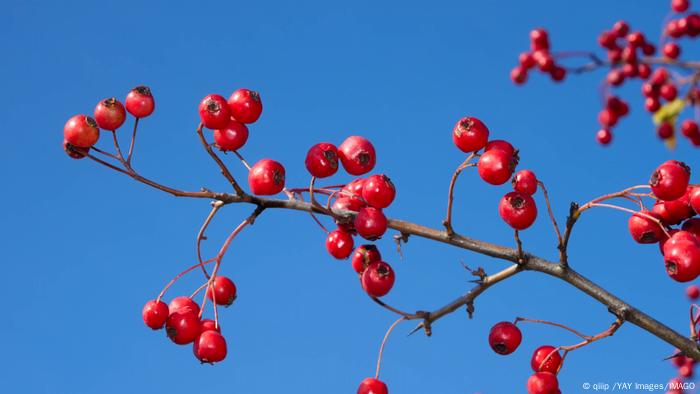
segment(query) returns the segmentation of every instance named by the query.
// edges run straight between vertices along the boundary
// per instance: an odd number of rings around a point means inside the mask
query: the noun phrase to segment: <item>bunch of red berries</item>
[[[305,164],[307,169],[313,178],[310,192],[327,194],[329,198],[325,209],[334,214],[337,228],[327,234],[325,245],[329,254],[337,259],[346,259],[352,255],[352,267],[359,274],[363,289],[372,297],[381,297],[387,294],[393,286],[395,277],[392,267],[387,263],[382,261],[380,253],[375,244],[360,245],[353,254],[354,244],[353,236],[357,235],[369,241],[374,241],[382,237],[387,229],[388,221],[383,212],[394,200],[396,193],[394,185],[388,176],[381,174],[376,174],[363,178],[357,178],[347,184],[333,188],[312,189],[316,178],[327,178],[335,174],[341,165],[347,173],[357,176],[366,174],[372,170],[376,163],[376,153],[371,141],[359,136],[350,136],[339,147],[327,142],[318,143],[312,146],[307,153]]]
[[[510,180],[519,162],[518,152],[509,142],[502,140],[489,140],[489,129],[482,121],[474,117],[464,117],[457,122],[452,133],[453,142],[460,150],[466,153],[471,153],[480,158],[476,165],[478,173],[482,180],[492,185],[501,185]],[[512,179],[513,192],[507,193],[501,200],[499,204],[499,213],[502,219],[515,230],[524,230],[533,224],[537,216],[537,206],[532,196],[536,191],[539,183],[533,171],[528,170],[521,170]],[[476,153],[482,149],[485,151],[480,154]]]
[[[142,315],[144,323],[153,330],[158,330],[165,327],[167,335],[175,344],[184,345],[192,343],[194,355],[203,363],[215,363],[224,360],[227,354],[227,345],[218,322],[218,313],[214,320],[202,318],[203,309],[192,298],[197,292],[190,297],[184,296],[175,297],[168,305],[161,300],[166,287],[157,299],[148,301],[143,308]],[[237,290],[233,281],[227,277],[219,275],[211,278],[214,280],[207,282],[206,298],[216,305],[227,307],[233,303],[237,296]]]
[[[147,117],[154,111],[155,103],[149,87],[140,86],[131,90],[126,96],[125,105],[113,97],[100,101],[95,108],[93,117],[81,114],[71,117],[64,126],[64,138],[63,147],[67,154],[73,159],[81,159],[87,156],[90,150],[97,142],[100,136],[100,129],[114,132],[125,123],[127,111],[137,119]]]
[[[552,80],[556,82],[562,81],[566,75],[566,69],[562,66],[556,63],[555,58],[550,52],[550,46],[548,32],[541,28],[530,31],[531,51],[520,53],[519,60],[519,64],[511,70],[510,76],[512,81],[519,85],[524,84],[527,80],[529,70],[534,69],[536,66],[541,72],[549,74]]]
[[[534,372],[527,381],[527,389],[529,394],[560,394],[559,385],[557,375],[563,364],[563,359],[558,349],[552,346],[544,345],[537,348],[533,353],[530,364]],[[508,322],[501,322],[494,325],[491,329],[488,337],[489,345],[497,354],[504,355],[508,355],[514,352],[520,346],[522,339],[522,334],[519,328],[514,323]]]
[[[700,211],[700,187],[689,186],[690,174],[690,168],[683,163],[673,160],[669,160],[658,167],[652,174],[649,185],[656,202],[651,210],[642,209],[631,216],[628,222],[629,233],[636,242],[644,244],[658,243],[665,260],[666,271],[671,278],[679,282],[686,282],[696,279],[700,274],[700,218],[693,217]],[[679,228],[672,227],[680,224]]]
[[[686,13],[686,15],[673,19],[669,20],[665,27],[664,32],[666,36],[676,39],[682,38],[684,36],[692,38],[697,37],[700,33],[700,15],[697,13],[687,13],[690,5],[688,0],[671,0],[671,7],[674,12],[681,14]]]

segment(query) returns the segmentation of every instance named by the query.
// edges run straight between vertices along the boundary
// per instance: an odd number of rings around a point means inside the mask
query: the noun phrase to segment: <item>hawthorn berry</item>
[[[647,56],[651,56],[655,54],[656,52],[656,48],[653,44],[649,43],[645,43],[642,48],[642,53]],[[637,66],[641,66],[644,65],[649,71],[649,73],[647,73],[647,77],[648,75],[651,70],[649,66],[645,63],[641,63]],[[641,67],[638,67],[638,71],[641,70]],[[642,77],[642,78],[646,78],[646,77]]]
[[[172,312],[172,310],[166,321],[166,328],[167,336],[175,343],[181,345],[187,344],[192,342],[199,336],[201,329],[200,320],[197,314],[188,311],[186,312]]]
[[[512,180],[513,190],[529,195],[533,195],[537,190],[538,185],[538,181],[533,171],[527,170],[519,170],[515,175]]]
[[[279,163],[270,159],[262,159],[255,164],[250,170],[248,176],[248,180],[249,186],[253,194],[258,195],[273,195],[278,193],[284,189],[285,183],[285,168]]]
[[[527,388],[528,394],[556,394],[560,393],[559,387],[558,380],[555,374],[548,372],[537,372],[528,378],[527,384]]]
[[[676,43],[672,42],[668,43],[663,46],[663,52],[664,56],[670,59],[677,59],[680,54],[680,48]]]
[[[533,29],[530,33],[531,47],[533,51],[542,50],[548,50],[550,46],[549,43],[549,39],[548,34],[546,30],[541,28],[536,28],[538,29]]]
[[[513,145],[508,142],[504,140],[491,140],[485,145],[484,151],[488,151],[494,149],[502,150],[513,157],[517,152]]]
[[[341,197],[336,199],[332,205],[332,210],[345,210],[349,211],[358,212],[367,205],[362,200],[358,198],[346,197]]]
[[[219,332],[213,330],[209,330],[201,333],[194,342],[193,351],[196,357],[203,363],[214,363],[219,362],[225,359],[227,352],[227,347],[225,339]]]
[[[223,151],[236,151],[244,146],[249,136],[249,131],[246,125],[231,118],[228,123],[224,128],[214,130],[213,136],[217,147]]]
[[[464,152],[469,153],[476,151],[487,145],[489,134],[489,130],[483,122],[477,118],[468,116],[459,120],[453,128],[452,137],[454,143],[458,148]]]
[[[170,302],[168,306],[169,310],[169,314],[191,312],[198,316],[200,309],[198,304],[190,298],[185,296],[180,296],[175,298]]]
[[[365,378],[361,383],[357,390],[357,394],[388,394],[388,389],[387,385],[383,382],[375,378]]]
[[[598,116],[598,120],[601,126],[605,128],[609,128],[615,126],[618,120],[618,116],[615,112],[608,108],[605,108],[599,112]]]
[[[221,333],[221,327],[214,320],[208,319],[202,319],[201,322],[201,333],[212,330]]]
[[[361,283],[363,288],[371,297],[381,297],[389,293],[395,281],[395,275],[393,270],[389,264],[380,261],[369,264],[362,274]]]
[[[664,139],[664,140],[672,137],[674,133],[673,127],[670,123],[666,122],[662,122],[658,127],[657,130],[657,134],[660,139]]]
[[[686,231],[678,231],[664,244],[663,251],[665,261],[666,271],[671,278],[679,282],[686,282],[696,279],[700,273],[700,241],[693,235]]]
[[[329,233],[326,239],[325,245],[328,252],[337,259],[345,259],[349,257],[353,250],[354,242],[352,235],[348,232],[342,229],[338,229]]]
[[[628,34],[627,37],[626,36],[629,45],[633,47],[639,47],[643,46],[645,42],[645,38],[643,34],[639,31]]]
[[[518,163],[518,159],[517,155],[510,155],[505,151],[498,149],[493,149],[483,153],[477,163],[477,169],[481,178],[488,183],[494,185],[500,185],[508,181]]]
[[[341,190],[341,196],[345,197],[349,197],[357,199],[361,199],[365,181],[365,178],[358,178],[345,185]]]
[[[358,247],[353,254],[351,261],[352,267],[357,273],[362,274],[366,268],[366,267],[375,262],[381,262],[381,255],[378,249],[375,245],[370,244],[366,244]]]
[[[394,200],[396,192],[395,187],[390,178],[382,174],[368,176],[364,182],[362,190],[362,196],[366,203],[375,208],[381,209],[389,206]]]
[[[660,216],[652,211],[645,210],[640,213],[636,213],[629,218],[628,223],[628,229],[633,239],[637,242],[643,244],[649,244],[659,242],[659,240],[663,238],[664,234],[663,229],[655,222],[648,217],[653,217],[660,220]]]
[[[671,6],[674,11],[680,13],[684,12],[688,9],[689,5],[689,0],[672,0],[671,2]]]
[[[677,89],[675,85],[671,83],[667,83],[663,85],[662,85],[659,91],[662,98],[663,97],[665,100],[670,101],[674,100],[677,96]]]
[[[624,81],[625,80],[625,76],[621,69],[613,69],[611,70],[610,70],[607,76],[607,81],[610,85],[617,86],[621,85]]]
[[[231,116],[236,120],[242,123],[248,124],[256,122],[261,115],[263,108],[261,99],[258,92],[243,88],[235,91],[228,100],[228,105]]]
[[[605,48],[610,50],[616,48],[617,45],[616,40],[616,33],[613,31],[603,31],[598,38],[598,42],[601,47]]]
[[[506,355],[513,353],[519,346],[522,340],[522,334],[519,328],[515,324],[508,322],[500,322],[493,326],[490,331],[488,340],[491,347],[497,354]]]
[[[137,118],[143,118],[152,114],[155,108],[155,102],[150,88],[143,86],[138,86],[129,92],[125,100],[125,106],[127,111],[133,116]]]
[[[203,125],[208,128],[214,130],[222,129],[228,126],[229,122],[231,119],[231,114],[226,100],[223,96],[216,94],[210,94],[203,98],[198,107],[199,115]]]
[[[661,105],[659,99],[656,97],[647,97],[644,102],[645,108],[648,112],[654,113],[654,112],[658,111]]]
[[[307,153],[305,161],[305,165],[310,174],[314,177],[319,178],[326,178],[336,173],[339,165],[338,150],[332,143],[322,142],[312,146]]]
[[[629,26],[627,22],[622,20],[616,22],[613,26],[612,30],[616,35],[616,36],[620,38],[624,38],[629,32]]]
[[[516,66],[511,70],[510,77],[513,82],[518,85],[522,85],[523,84],[527,81],[528,75],[527,70],[522,66]]]
[[[524,52],[519,55],[519,65],[525,70],[529,69],[535,66],[535,61],[532,55],[532,53],[528,52]]]
[[[692,363],[688,364],[686,364],[680,367],[678,371],[679,375],[682,377],[687,379],[692,377],[694,373],[694,367]]]
[[[560,82],[563,81],[567,73],[565,68],[555,65],[550,71],[550,75],[552,79],[556,82]]]
[[[85,115],[75,115],[68,120],[64,127],[64,140],[71,145],[80,148],[90,148],[99,140],[100,132],[97,123],[93,118]]]
[[[556,374],[561,366],[562,360],[560,353],[554,346],[544,345],[535,350],[531,359],[531,368],[536,372],[548,372]]]
[[[694,214],[693,210],[690,205],[690,196],[691,188],[688,188],[687,192],[680,198],[672,201],[657,201],[651,211],[659,215],[662,222],[667,225],[673,225],[678,224],[684,220],[693,216]]]
[[[237,289],[233,281],[228,277],[217,275],[214,281],[213,286],[214,292],[211,287],[207,288],[206,294],[209,299],[213,301],[215,296],[216,304],[228,307],[234,302],[237,297]]]
[[[63,148],[68,156],[74,159],[82,159],[86,157],[89,153],[90,148],[82,148],[74,146],[69,143],[65,140],[63,142]]]
[[[691,285],[686,288],[686,295],[689,299],[693,300],[697,300],[700,296],[700,287],[697,285]]]
[[[550,53],[546,50],[537,50],[533,52],[533,57],[535,60],[539,70],[547,73],[551,72],[556,65],[553,58],[552,58]]]
[[[388,223],[386,218],[382,211],[379,209],[371,207],[365,207],[360,210],[356,216],[354,222],[354,226],[359,235],[368,240],[374,240],[378,239],[386,232]]]
[[[534,222],[537,216],[537,208],[534,200],[530,195],[515,191],[507,194],[500,200],[499,207],[499,214],[504,221],[515,230],[524,230],[531,226]]]
[[[689,138],[690,138],[696,135],[700,134],[700,129],[698,125],[695,121],[690,119],[687,119],[682,122],[681,127],[681,133],[685,136]]]
[[[600,129],[596,134],[596,141],[602,145],[607,145],[612,141],[612,137],[613,137],[612,133],[609,129],[603,128],[605,129]]]
[[[682,162],[673,160],[669,160],[660,165],[652,174],[649,183],[654,194],[658,199],[666,201],[674,200],[682,197],[687,190],[690,177],[690,168]]]
[[[376,163],[376,155],[374,147],[370,141],[360,136],[350,136],[338,148],[338,155],[341,161],[343,167],[350,175],[362,175],[372,170]]]
[[[155,330],[163,328],[169,315],[168,305],[163,302],[159,300],[152,300],[147,302],[144,306],[142,310],[142,318],[145,324],[152,329]]]
[[[648,65],[644,63],[640,63],[637,67],[637,75],[642,79],[646,79],[650,76],[651,72],[651,67]],[[652,48],[651,53],[647,55],[649,56],[653,55],[654,51],[653,45],[651,48]],[[645,48],[647,48],[646,45]]]
[[[692,234],[700,241],[700,218],[693,218],[686,220],[681,227],[681,230],[688,232]]]
[[[120,127],[125,122],[126,116],[126,111],[123,104],[113,97],[100,101],[94,109],[94,118],[96,122],[101,129],[114,131]]]

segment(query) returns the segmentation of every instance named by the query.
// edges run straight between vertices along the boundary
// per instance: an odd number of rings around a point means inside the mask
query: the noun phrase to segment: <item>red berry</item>
[[[548,372],[556,374],[560,367],[562,362],[561,356],[558,350],[554,347],[547,345],[543,345],[535,350],[531,359],[531,368],[536,372]]]
[[[546,50],[538,50],[532,53],[539,70],[543,72],[550,72],[555,67],[555,63],[553,58],[552,58],[550,53]]]
[[[605,128],[614,127],[618,120],[618,115],[607,107],[599,112],[598,116],[598,120],[601,126]]]
[[[519,65],[525,70],[529,69],[535,66],[535,61],[532,55],[532,53],[528,52],[524,52],[519,55]]]
[[[214,363],[219,362],[225,359],[227,352],[227,347],[225,339],[220,333],[216,331],[209,330],[201,333],[194,343],[193,350],[196,357],[203,363]]]
[[[654,113],[659,110],[660,106],[661,106],[659,100],[655,97],[647,97],[645,100],[645,109],[649,112]]]
[[[528,76],[527,69],[526,69],[522,66],[516,66],[511,70],[510,75],[511,80],[516,84],[520,85],[525,83],[527,80]]]
[[[566,69],[562,67],[556,66],[554,66],[550,71],[550,75],[552,79],[556,82],[561,82],[559,81],[565,80],[564,79],[566,75]]]
[[[353,269],[358,273],[363,273],[367,266],[375,262],[381,262],[381,255],[378,249],[375,245],[367,244],[366,245],[362,245],[357,248],[354,253],[351,261]]]
[[[215,130],[213,134],[215,143],[216,143],[217,147],[223,151],[235,151],[243,147],[247,141],[249,135],[249,131],[246,125],[231,118],[225,128]]]
[[[700,17],[697,13],[693,13],[687,16],[688,30],[688,34],[692,37],[696,37],[699,33],[700,35]]]
[[[693,235],[685,231],[678,231],[664,244],[663,251],[667,273],[673,279],[679,282],[685,282],[692,281],[700,275],[700,241]]]
[[[669,76],[669,75],[668,71],[664,68],[662,67],[655,69],[651,76],[649,82],[654,85],[660,85],[664,83],[668,80]]]
[[[368,240],[375,240],[380,238],[387,230],[387,219],[380,209],[378,209],[371,207],[366,207],[361,209],[355,218],[354,222],[354,226],[359,235]]]
[[[346,211],[359,212],[363,208],[367,206],[361,198],[347,197],[342,197],[335,200],[331,208],[335,211]],[[335,220],[339,227],[340,227],[351,233],[355,233],[354,222],[354,218],[338,217]]]
[[[395,281],[395,275],[393,270],[389,264],[379,261],[369,265],[362,274],[361,281],[363,289],[372,297],[381,297],[389,293]]]
[[[680,48],[676,43],[672,42],[665,44],[663,48],[663,53],[665,57],[672,59],[677,59],[680,54]]]
[[[610,49],[607,53],[608,60],[613,64],[620,62],[622,56],[621,49],[617,48],[612,48],[614,49]]]
[[[163,328],[167,319],[169,315],[169,310],[167,304],[161,301],[151,300],[146,303],[142,310],[142,318],[145,324],[152,329],[155,330]]]
[[[168,306],[170,314],[179,313],[185,313],[190,312],[198,315],[200,311],[200,308],[198,304],[190,298],[185,296],[180,296],[173,299]]]
[[[323,178],[328,177],[336,173],[339,165],[338,152],[337,148],[332,143],[322,142],[312,146],[308,152],[305,161],[305,166],[311,175],[317,178]]]
[[[660,220],[660,216],[656,213],[644,210],[641,215],[637,213],[631,216],[628,222],[628,229],[633,239],[637,242],[643,244],[647,244],[659,242],[659,240],[663,238],[664,234],[663,229],[655,222],[648,217],[653,217]]]
[[[596,140],[602,145],[608,145],[612,140],[612,136],[613,138],[612,132],[608,129],[600,129],[596,134]]]
[[[677,89],[675,85],[671,83],[666,83],[660,87],[659,93],[665,100],[670,101],[674,100],[677,96]]]
[[[613,26],[612,30],[616,35],[616,36],[620,38],[624,38],[629,32],[629,26],[626,22],[621,20],[621,21],[616,22]]]
[[[682,230],[687,232],[693,235],[700,241],[700,218],[690,218],[684,222],[681,228]]]
[[[222,129],[228,126],[229,122],[231,119],[231,114],[226,100],[223,96],[216,94],[210,94],[203,98],[199,105],[199,112],[200,118],[204,126],[213,130]]]
[[[664,224],[669,225],[675,225],[693,216],[694,212],[690,204],[690,196],[691,188],[688,188],[686,193],[681,198],[670,201],[657,201],[651,210],[659,215]]]
[[[537,190],[538,185],[538,181],[533,171],[527,170],[522,170],[517,172],[513,178],[512,183],[514,190],[528,195],[533,195]]]
[[[626,63],[637,63],[637,58],[636,47],[629,45],[622,49],[621,56],[622,61]]]
[[[259,119],[263,109],[262,102],[258,92],[243,88],[235,91],[228,100],[228,105],[231,115],[239,122],[247,124],[253,123]]]
[[[258,195],[273,195],[278,193],[284,189],[285,181],[285,168],[279,163],[270,159],[262,159],[253,166],[249,172],[248,177],[249,186],[253,194]]]
[[[338,148],[338,155],[345,170],[352,175],[362,175],[372,170],[376,163],[376,155],[374,147],[369,140],[359,136],[350,136]]]
[[[660,139],[667,139],[672,137],[674,133],[674,131],[673,127],[670,123],[666,122],[662,122],[658,127],[657,130],[657,134]]]
[[[68,120],[64,127],[64,138],[69,144],[79,148],[88,148],[94,145],[98,141],[100,134],[98,126],[94,119],[85,115],[75,115]]]
[[[531,48],[533,51],[540,50],[549,50],[549,41],[548,34],[546,30],[541,28],[537,28],[530,32]]]
[[[651,74],[651,70],[650,66],[644,63],[642,63],[637,66],[637,74],[639,77],[643,79],[647,79],[650,75]],[[653,51],[652,53],[649,55],[653,55]]]
[[[652,84],[651,82],[647,82],[647,83],[642,84],[642,93],[644,97],[653,98],[658,98],[659,94],[659,90],[657,85]]]
[[[689,299],[693,300],[697,300],[700,296],[700,287],[697,285],[691,285],[686,288],[686,295]],[[682,357],[677,357],[680,358]]]
[[[671,2],[671,6],[674,11],[680,13],[684,12],[688,9],[689,5],[689,1],[687,0],[672,0]]]
[[[509,180],[518,163],[518,159],[517,155],[511,155],[504,151],[499,149],[493,149],[483,153],[480,158],[477,164],[477,169],[480,176],[485,182],[494,185],[501,185]]]
[[[655,196],[660,200],[669,201],[680,198],[686,193],[690,177],[690,168],[683,163],[673,160],[669,160],[658,167],[653,173],[649,183]]]
[[[486,146],[488,141],[489,131],[485,124],[475,117],[465,117],[458,121],[453,130],[452,136],[454,144],[462,151],[468,153],[476,151]]]
[[[100,128],[113,131],[119,128],[124,122],[126,118],[126,111],[122,103],[113,97],[100,101],[95,108],[94,113],[94,118]]]
[[[692,377],[694,373],[694,367],[692,363],[688,364],[686,364],[680,367],[678,371],[679,375],[682,377],[687,379]]]
[[[166,331],[169,338],[175,343],[181,345],[193,342],[199,335],[201,329],[200,320],[197,314],[190,312],[172,312],[172,310],[166,322]]]
[[[364,178],[358,178],[345,185],[341,190],[341,196],[346,197],[351,197],[357,199],[361,199],[365,180]]]
[[[499,214],[504,221],[515,230],[523,230],[531,226],[534,222],[537,216],[537,208],[534,199],[529,195],[515,191],[507,194],[500,200],[499,207]]]
[[[491,328],[488,339],[491,347],[497,354],[506,355],[513,353],[517,349],[521,342],[522,338],[521,332],[517,326],[509,322],[501,322],[496,324]]]
[[[647,56],[651,56],[655,54],[656,50],[656,48],[653,44],[649,43],[645,43],[643,47],[642,48],[642,53]],[[646,64],[641,62],[640,67],[642,63],[643,64],[648,68],[650,67]]]
[[[687,119],[682,122],[681,127],[681,131],[683,135],[689,138],[690,138],[696,135],[700,134],[700,129],[698,125],[695,121],[690,119]]]
[[[211,288],[207,288],[206,296],[213,301],[215,296],[217,306],[218,305],[229,307],[237,297],[237,290],[233,281],[227,277],[219,275],[214,279],[213,286],[214,290],[212,294]]]
[[[212,330],[221,333],[221,326],[216,324],[217,323],[213,320],[209,319],[205,319],[201,320],[201,333]]]
[[[63,142],[63,148],[68,156],[74,159],[82,159],[86,157],[89,153],[90,148],[82,148],[74,146],[70,144],[65,140]]]
[[[606,101],[606,108],[612,111],[619,117],[626,116],[629,111],[629,107],[627,103],[619,98],[614,96],[610,96]]]
[[[555,374],[548,372],[537,372],[529,377],[527,383],[527,388],[528,394],[559,394],[560,392],[557,378]]]
[[[633,47],[640,47],[644,45],[645,43],[645,39],[644,35],[640,32],[634,32],[627,35],[627,40],[629,45]]]
[[[380,174],[382,175],[371,175],[365,180],[362,191],[362,197],[370,206],[381,209],[389,206],[393,202],[396,193],[394,185],[386,175]]]
[[[636,63],[634,62],[630,62],[632,63],[625,63],[622,67],[622,72],[626,79],[627,78],[632,78],[636,76],[637,76],[638,71],[638,67]]]
[[[516,151],[514,147],[508,142],[504,140],[491,140],[485,145],[484,151],[488,151],[494,149],[501,150],[512,156],[515,155]]]
[[[143,86],[138,86],[129,92],[125,100],[125,106],[127,111],[133,116],[137,118],[143,118],[152,114],[155,108],[155,103],[150,88]]]
[[[325,245],[328,252],[337,259],[346,259],[353,252],[354,242],[351,234],[342,229],[338,229],[329,233],[326,239]]]
[[[598,40],[598,42],[600,46],[604,48],[611,49],[615,48],[617,45],[616,41],[617,35],[616,37],[616,32],[612,31],[604,31],[599,35]]]
[[[388,389],[386,384],[379,380],[374,378],[365,378],[361,383],[357,390],[357,394],[388,394]]]
[[[622,84],[623,83],[625,79],[625,75],[623,74],[622,70],[618,69],[614,69],[610,70],[607,76],[607,82],[612,85],[614,86],[618,86]]]

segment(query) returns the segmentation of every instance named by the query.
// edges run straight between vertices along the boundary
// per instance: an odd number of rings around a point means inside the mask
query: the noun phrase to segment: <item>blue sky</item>
[[[594,49],[598,33],[622,17],[655,39],[668,6],[665,1],[507,2],[355,2],[340,5],[327,2],[225,2],[190,5],[173,2],[5,2],[0,17],[3,86],[0,125],[5,132],[5,148],[0,159],[5,191],[0,195],[4,265],[0,289],[6,308],[0,329],[5,344],[0,366],[0,391],[34,393],[212,392],[265,393],[279,392],[348,393],[373,372],[380,339],[395,317],[372,303],[362,292],[347,262],[334,261],[323,249],[324,236],[307,214],[271,210],[235,241],[221,269],[239,285],[239,300],[220,317],[229,345],[229,359],[215,367],[198,365],[189,347],[174,346],[160,333],[144,328],[139,310],[171,277],[195,260],[194,238],[209,209],[205,201],[177,200],[86,161],[68,160],[60,148],[63,123],[75,113],[91,112],[98,100],[114,95],[121,98],[137,84],[151,85],[158,103],[155,114],[143,122],[134,164],[139,171],[173,187],[225,189],[227,185],[196,140],[197,102],[208,93],[228,95],[239,86],[260,91],[266,107],[243,152],[251,161],[268,156],[286,164],[289,185],[307,185],[303,161],[307,148],[318,141],[341,142],[347,135],[360,134],[372,139],[379,154],[376,170],[390,175],[399,193],[388,215],[439,227],[451,172],[464,158],[449,139],[453,123],[467,113],[484,119],[495,138],[510,139],[521,151],[521,168],[532,168],[548,185],[557,215],[563,220],[570,201],[586,201],[601,194],[644,182],[658,163],[673,157],[698,166],[697,153],[684,142],[672,153],[656,140],[636,83],[621,89],[633,109],[617,128],[615,144],[603,150],[593,140],[600,103],[597,88],[602,73],[571,78],[559,86],[536,74],[524,88],[512,86],[507,75],[528,43],[528,30],[539,25],[549,28],[554,49]],[[614,319],[602,306],[562,283],[535,273],[524,273],[479,297],[472,321],[462,311],[437,322],[432,337],[405,335],[413,325],[401,324],[387,345],[382,375],[393,393],[496,393],[522,391],[528,375],[530,353],[541,344],[575,344],[576,338],[550,327],[525,326],[522,348],[508,358],[493,354],[486,341],[490,325],[519,316],[559,321],[591,334],[605,329]],[[687,305],[682,286],[667,278],[656,246],[636,246],[627,233],[624,213],[592,210],[581,220],[571,242],[572,267],[677,330],[687,331]],[[397,283],[386,301],[408,310],[437,308],[471,287],[459,261],[494,272],[505,263],[415,238],[406,245],[402,261],[388,236],[379,242],[385,257],[397,270]],[[660,360],[672,350],[644,331],[627,324],[614,337],[570,354],[559,378],[565,391],[578,393],[583,382],[665,382],[674,374],[671,366]],[[497,202],[508,188],[485,185],[473,171],[464,173],[456,189],[455,227],[466,235],[510,245],[512,234],[497,214]],[[522,236],[527,250],[549,257],[556,256],[550,226],[543,216]],[[211,253],[251,208],[231,205],[211,225],[207,250]],[[188,293],[202,281],[196,273],[174,287],[172,295]],[[245,179],[244,169],[229,158],[236,177]],[[684,45],[684,53],[692,59],[698,46]],[[341,174],[333,182],[350,180]]]

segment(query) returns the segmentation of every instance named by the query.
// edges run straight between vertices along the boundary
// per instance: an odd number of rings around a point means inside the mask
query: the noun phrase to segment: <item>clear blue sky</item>
[[[667,1],[507,2],[359,2],[334,6],[326,2],[225,2],[182,5],[175,2],[5,2],[0,17],[3,86],[0,125],[5,135],[1,169],[4,187],[0,196],[4,269],[0,279],[0,294],[6,305],[0,326],[4,342],[0,368],[0,393],[236,392],[249,394],[282,392],[349,393],[373,371],[380,339],[395,316],[377,307],[363,294],[348,264],[331,259],[323,249],[324,236],[308,216],[297,212],[269,211],[234,243],[221,271],[239,284],[240,298],[220,318],[230,346],[228,360],[214,367],[198,365],[189,347],[174,346],[160,333],[146,329],[140,319],[140,308],[175,274],[195,259],[194,238],[208,208],[205,201],[178,200],[88,162],[68,160],[60,148],[63,123],[75,113],[90,112],[99,99],[114,95],[121,98],[137,84],[150,84],[158,101],[155,114],[143,122],[134,166],[162,183],[189,189],[227,187],[196,139],[197,103],[207,93],[228,94],[240,86],[260,90],[266,107],[243,152],[252,160],[270,156],[286,164],[289,185],[307,185],[303,159],[309,145],[324,140],[340,143],[349,134],[371,137],[379,153],[377,170],[392,176],[399,193],[388,215],[439,227],[450,173],[464,158],[449,139],[453,123],[466,113],[484,119],[495,137],[509,139],[521,150],[522,168],[532,168],[549,186],[557,215],[563,220],[568,204],[646,181],[656,164],[673,157],[698,167],[697,152],[684,143],[670,153],[655,138],[649,117],[643,114],[637,82],[623,89],[633,111],[617,128],[615,144],[604,150],[594,143],[600,74],[572,78],[559,87],[538,75],[524,88],[513,87],[507,76],[519,53],[528,46],[528,31],[539,24],[551,30],[554,49],[593,49],[599,32],[623,16],[656,39]],[[404,335],[414,326],[400,325],[387,346],[382,376],[393,393],[445,394],[522,392],[530,372],[529,356],[539,344],[574,344],[577,338],[548,327],[526,326],[522,347],[511,357],[496,356],[485,341],[490,325],[519,315],[565,322],[588,334],[603,330],[613,319],[603,306],[553,279],[526,272],[478,298],[474,320],[459,312],[436,323],[433,337]],[[572,239],[572,265],[582,273],[676,329],[687,331],[687,305],[682,286],[667,278],[656,246],[636,246],[627,233],[624,213],[594,210],[582,220]],[[399,259],[389,235],[378,244],[397,272],[397,284],[386,300],[404,309],[435,309],[471,287],[459,261],[495,272],[504,262],[412,238]],[[674,370],[662,360],[672,349],[631,324],[609,339],[571,354],[559,377],[565,392],[579,392],[582,382],[667,382]],[[511,244],[511,232],[499,219],[496,203],[508,188],[486,186],[473,171],[465,173],[457,186],[455,216],[458,231],[493,242]],[[527,250],[549,257],[556,256],[550,225],[543,217],[523,235]],[[232,205],[214,221],[207,246],[211,253],[251,208]],[[188,292],[202,281],[196,274],[174,288],[174,295]],[[231,160],[236,176],[244,179],[244,169]],[[684,52],[693,58],[698,46],[685,45]]]

